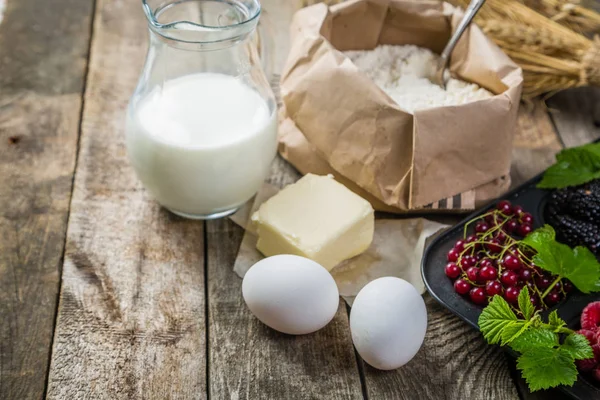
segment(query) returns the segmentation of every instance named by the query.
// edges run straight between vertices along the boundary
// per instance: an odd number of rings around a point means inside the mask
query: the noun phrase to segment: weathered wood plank
[[[557,94],[548,100],[548,104],[553,119],[560,136],[566,147],[572,147],[587,143],[600,138],[600,88],[587,87],[569,90]]]
[[[348,317],[343,300],[333,321],[325,328],[314,334],[296,337],[280,334],[268,328],[254,318],[245,305],[241,295],[241,279],[231,270],[243,235],[243,230],[229,221],[208,221],[207,225],[208,269],[209,377],[211,397],[221,398],[268,399],[362,399],[362,394],[359,373],[348,327]],[[272,44],[274,53],[276,74],[281,70],[288,48],[288,27],[296,5],[292,2],[284,2],[276,0],[262,0],[266,32],[276,32]],[[300,175],[286,162],[279,157],[273,163],[269,183],[281,187],[298,179]]]
[[[522,104],[519,112],[518,127],[514,140],[514,144],[512,156],[511,175],[513,188],[520,185],[543,171],[554,162],[554,155],[563,147],[549,117],[545,105],[539,101],[531,105]]]
[[[0,399],[39,399],[43,397],[50,353],[59,286],[59,274],[63,251],[76,155],[82,92],[87,59],[93,0],[52,0],[40,2],[36,0],[9,0],[0,27]]]
[[[395,371],[383,372],[365,365],[365,381],[368,398],[380,400],[415,399],[517,399],[518,395],[506,364],[504,353],[500,349],[486,344],[479,333],[437,303],[427,294],[425,298],[428,311],[428,329],[424,344],[413,360],[403,367]]]
[[[231,270],[243,235],[243,230],[228,220],[208,221],[208,265],[209,377],[211,398],[225,399],[362,399],[361,384],[348,327],[348,318],[345,305],[341,299],[338,312],[331,323],[313,335],[293,336],[281,334],[267,327],[254,318],[245,305],[241,293],[241,279]]]
[[[229,221],[208,221],[207,226],[208,267],[209,376],[211,397],[223,398],[266,399],[362,399],[362,394],[359,373],[349,331],[348,316],[344,302],[340,299],[340,307],[332,322],[323,329],[311,335],[295,336],[281,334],[265,326],[253,317],[245,305],[241,293],[241,279],[231,270],[243,235],[243,230]],[[269,183],[281,187],[297,180],[300,175],[285,161],[278,156],[273,164]]]
[[[79,155],[68,230],[60,300],[48,385],[48,399],[179,399],[206,398],[206,383],[203,224],[174,217],[158,207],[143,190],[127,160],[124,142],[124,118],[126,105],[138,77],[145,55],[147,27],[139,1],[98,0],[95,18]]]

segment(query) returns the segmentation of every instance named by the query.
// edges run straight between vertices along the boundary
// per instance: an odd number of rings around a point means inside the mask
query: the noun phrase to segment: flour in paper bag
[[[432,82],[436,72],[440,57],[427,48],[423,48],[412,45],[379,45],[375,49],[346,51],[345,53],[359,69],[371,79],[403,109],[409,112],[438,107],[460,105],[479,100],[491,98],[493,94],[474,83],[470,83],[450,77],[448,70],[446,75],[447,81],[445,90]]]

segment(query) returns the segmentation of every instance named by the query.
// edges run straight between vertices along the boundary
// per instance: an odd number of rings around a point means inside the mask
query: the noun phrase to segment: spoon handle
[[[485,2],[485,0],[472,0],[466,10],[463,18],[441,54],[440,60],[438,66],[436,80],[445,86],[443,76],[445,70],[449,61],[450,56],[456,45],[463,34],[479,10]]]

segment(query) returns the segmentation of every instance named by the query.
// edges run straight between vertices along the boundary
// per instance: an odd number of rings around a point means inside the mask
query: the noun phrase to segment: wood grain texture
[[[245,305],[241,293],[241,279],[231,270],[243,235],[242,229],[227,220],[207,222],[208,273],[209,370],[210,398],[222,399],[362,399],[359,373],[348,327],[348,316],[343,301],[332,322],[325,328],[314,334],[295,337],[278,333],[268,328],[254,318]],[[289,36],[288,31],[295,5],[290,1],[262,0],[265,32],[276,32],[270,44],[274,50],[275,75],[281,70],[287,52]],[[272,166],[268,182],[279,187],[296,181],[300,176],[296,170],[278,156]]]
[[[265,326],[252,315],[245,305],[241,293],[241,279],[231,270],[243,234],[243,230],[228,220],[208,221],[208,271],[209,365],[210,397],[217,399],[303,399],[362,399],[361,385],[348,325],[348,318],[344,303],[340,300],[340,307],[334,319],[323,329],[310,335],[294,336],[279,333]]]
[[[95,18],[79,155],[68,230],[60,300],[47,392],[48,399],[206,399],[206,385],[204,275],[204,226],[202,222],[185,221],[166,212],[150,199],[134,175],[125,153],[124,121],[126,105],[136,83],[145,55],[147,27],[139,1],[98,0]]]
[[[584,144],[600,138],[600,88],[594,87],[588,87],[569,90],[557,94],[548,100],[548,104],[551,111],[551,115],[553,119],[559,134],[566,147],[571,147]]]
[[[210,398],[227,399],[362,399],[361,385],[348,325],[348,315],[342,300],[335,318],[323,329],[311,335],[295,336],[281,334],[267,327],[254,318],[245,305],[241,293],[241,279],[231,270],[243,235],[243,230],[228,220],[207,221],[208,266],[209,374]],[[278,156],[273,165],[269,182],[280,187],[295,181],[299,176],[295,170]]]
[[[408,399],[518,399],[518,393],[508,370],[504,353],[498,348],[486,344],[480,333],[441,306],[426,293],[425,297],[428,313],[428,329],[424,344],[413,360],[398,370],[385,372],[376,370],[367,365],[364,366],[366,390],[369,399],[385,400]]]
[[[553,163],[555,154],[562,148],[562,144],[555,130],[547,111],[546,107],[542,102],[538,101],[533,104],[521,104],[519,114],[518,125],[514,140],[514,145],[512,155],[511,176],[512,180],[511,187],[516,187],[540,173]]]
[[[87,57],[93,0],[55,0],[40,2],[36,0],[8,1],[3,21],[0,25],[0,399],[42,399],[47,374],[59,286],[59,280],[77,147],[81,100]]]

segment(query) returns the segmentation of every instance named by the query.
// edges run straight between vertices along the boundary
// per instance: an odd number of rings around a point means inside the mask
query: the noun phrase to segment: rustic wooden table
[[[379,372],[364,364],[353,350],[348,327],[348,310],[342,303],[332,323],[314,335],[296,337],[284,336],[261,325],[247,310],[241,296],[241,281],[231,270],[243,231],[227,219],[203,223],[180,219],[159,208],[142,189],[127,161],[124,146],[124,111],[143,62],[146,46],[146,26],[139,0],[8,0],[0,31],[0,399],[240,399],[555,399],[562,396],[557,391],[530,395],[507,358],[500,349],[486,345],[480,334],[426,296],[430,326],[423,348],[409,365],[392,372]],[[512,177],[515,185],[537,174],[553,161],[553,155],[564,146],[574,146],[600,137],[600,89],[580,89],[557,94],[545,107],[522,108],[515,145]],[[281,65],[295,1],[263,0],[266,15],[274,26]],[[297,173],[279,158],[274,164],[270,182],[280,186],[297,178]]]

